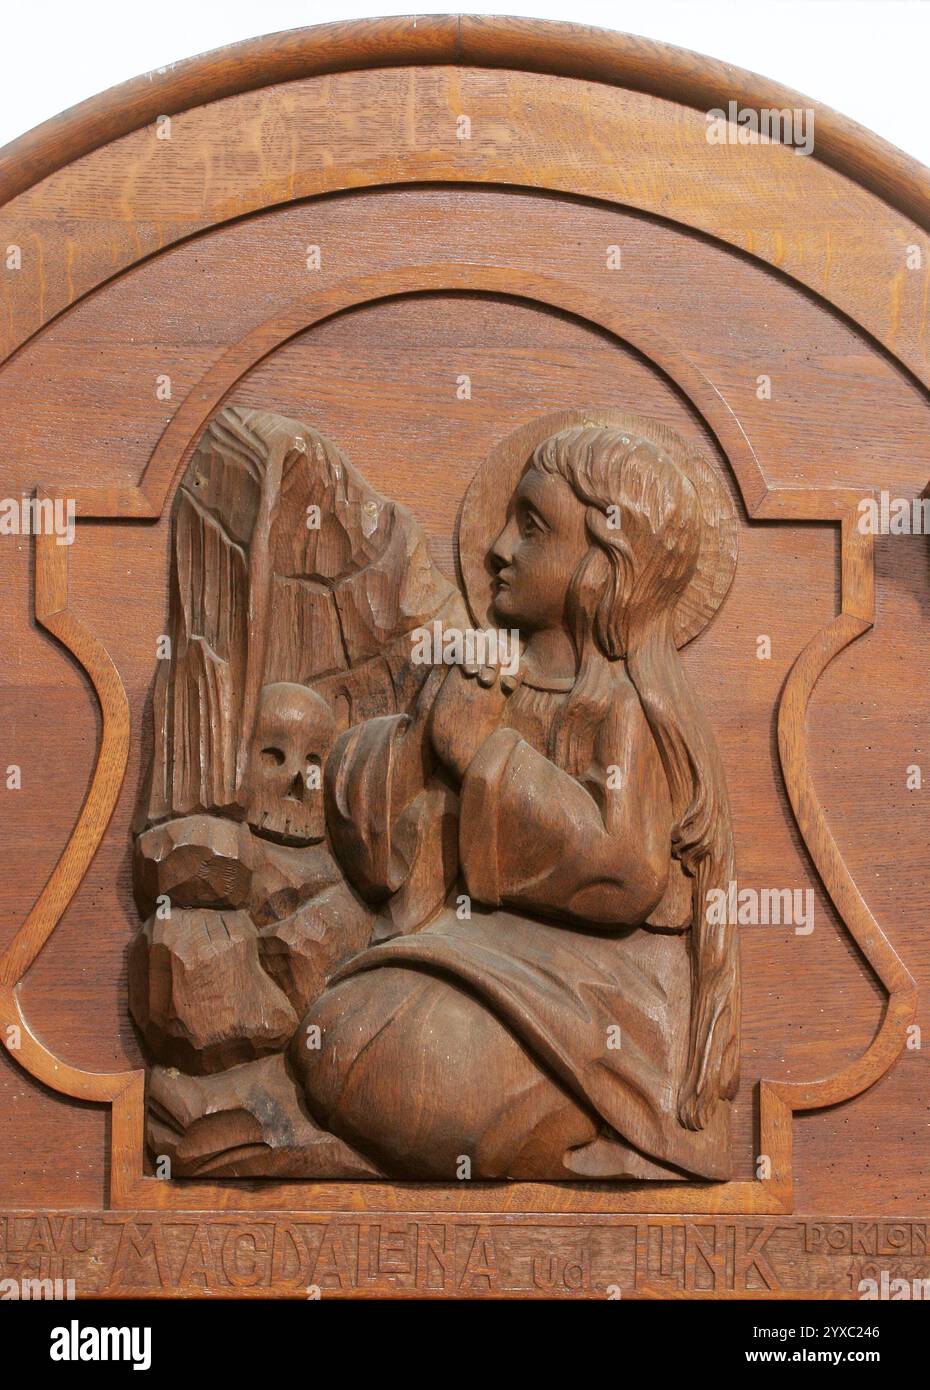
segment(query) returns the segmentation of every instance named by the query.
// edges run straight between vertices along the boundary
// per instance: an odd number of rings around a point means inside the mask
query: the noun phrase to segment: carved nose
[[[511,524],[509,520],[497,537],[492,546],[489,555],[490,567],[495,574],[510,564],[513,554],[513,547],[511,543]]]
[[[285,799],[297,802],[303,802],[305,786],[302,776],[298,773],[292,780],[285,795]]]

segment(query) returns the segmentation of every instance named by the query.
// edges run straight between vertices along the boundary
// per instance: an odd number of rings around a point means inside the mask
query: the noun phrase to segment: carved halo
[[[536,446],[552,434],[575,425],[610,425],[647,440],[665,452],[693,484],[700,502],[704,521],[701,549],[696,571],[678,605],[675,623],[676,644],[681,648],[705,628],[727,594],[735,572],[738,552],[738,521],[733,501],[720,472],[673,430],[655,419],[628,412],[603,408],[585,408],[548,413],[529,422],[498,443],[473,477],[464,498],[459,528],[459,558],[463,586],[473,620],[479,627],[491,626],[491,571],[488,561],[488,549],[505,518],[509,500]]]

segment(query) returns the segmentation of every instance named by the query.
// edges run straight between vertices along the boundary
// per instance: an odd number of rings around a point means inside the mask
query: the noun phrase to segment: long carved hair
[[[565,480],[586,509],[585,522],[590,546],[570,582],[566,611],[578,665],[574,688],[553,731],[551,755],[561,766],[573,767],[585,734],[606,714],[613,694],[612,662],[624,661],[658,748],[669,784],[673,816],[671,851],[692,881],[691,943],[692,991],[688,1065],[677,1102],[680,1123],[691,1130],[704,1129],[718,1101],[732,1098],[738,1085],[739,971],[734,926],[707,922],[708,892],[727,888],[734,871],[731,817],[723,772],[713,734],[688,680],[674,638],[675,608],[695,572],[704,522],[695,488],[666,452],[648,440],[614,427],[581,425],[554,434],[536,448],[530,466]]]

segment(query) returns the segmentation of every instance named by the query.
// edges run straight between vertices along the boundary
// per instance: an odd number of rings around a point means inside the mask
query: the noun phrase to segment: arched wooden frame
[[[792,1210],[791,1113],[848,1100],[878,1080],[901,1052],[916,1005],[916,987],[856,888],[827,826],[810,779],[805,744],[805,715],[812,689],[828,663],[874,621],[873,542],[854,525],[860,490],[768,488],[750,442],[725,399],[693,363],[642,325],[621,322],[571,286],[513,268],[452,265],[418,266],[344,282],[295,304],[229,349],[191,391],[164,432],[137,487],[70,490],[80,519],[152,520],[159,517],[202,426],[244,374],[284,342],[327,318],[378,299],[429,291],[492,293],[536,302],[584,318],[638,349],[677,384],[703,416],[732,465],[748,513],[754,520],[829,521],[841,527],[841,609],[798,656],[783,690],[778,713],[779,750],[786,787],[804,841],[842,920],[885,988],[887,1000],[880,1030],[862,1056],[834,1075],[812,1082],[761,1081],[759,1153],[771,1160],[771,1177],[750,1182],[584,1187],[561,1183],[450,1187],[375,1183],[268,1183],[247,1192],[241,1184],[168,1183],[143,1176],[144,1072],[90,1073],[59,1060],[31,1033],[20,1007],[17,987],[49,937],[86,872],[109,823],[125,774],[130,734],[128,704],[120,676],[107,651],[68,608],[68,554],[49,537],[36,537],[36,618],[69,649],[95,685],[103,725],[94,776],[74,831],[39,899],[0,962],[0,1025],[13,1025],[20,1043],[11,1053],[31,1074],[65,1095],[112,1105],[110,1199],[113,1208],[334,1210],[348,1206],[370,1209],[492,1211],[779,1213]],[[571,76],[593,76],[697,105],[712,105],[735,93],[748,106],[789,105],[798,98],[712,63],[638,41],[551,25],[444,18],[425,21],[377,21],[280,36],[242,46],[235,76],[227,52],[173,68],[163,85],[133,83],[32,133],[0,156],[0,199],[8,197],[71,160],[169,111],[253,87],[315,73],[411,63],[519,66]],[[924,171],[832,113],[819,111],[819,158],[853,177],[926,227],[930,220],[930,191]],[[532,62],[520,46],[528,30],[534,35]]]

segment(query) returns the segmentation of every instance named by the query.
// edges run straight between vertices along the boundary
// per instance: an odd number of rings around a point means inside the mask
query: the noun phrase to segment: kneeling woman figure
[[[369,720],[342,735],[327,767],[327,806],[334,843],[347,872],[369,899],[404,891],[404,875],[424,873],[410,848],[429,806],[456,813],[450,893],[427,920],[364,951],[337,975],[306,1017],[292,1054],[312,1115],[394,1176],[411,1180],[729,1177],[729,1102],[737,1086],[739,996],[737,950],[731,926],[707,923],[707,892],[727,885],[734,871],[727,792],[712,734],[685,676],[673,633],[676,609],[696,571],[705,524],[695,486],[659,444],[613,427],[593,425],[565,429],[538,445],[523,474],[492,552],[495,621],[521,633],[519,681],[455,667],[431,675],[414,715]],[[319,1029],[320,1048],[303,1045],[310,1026]]]

